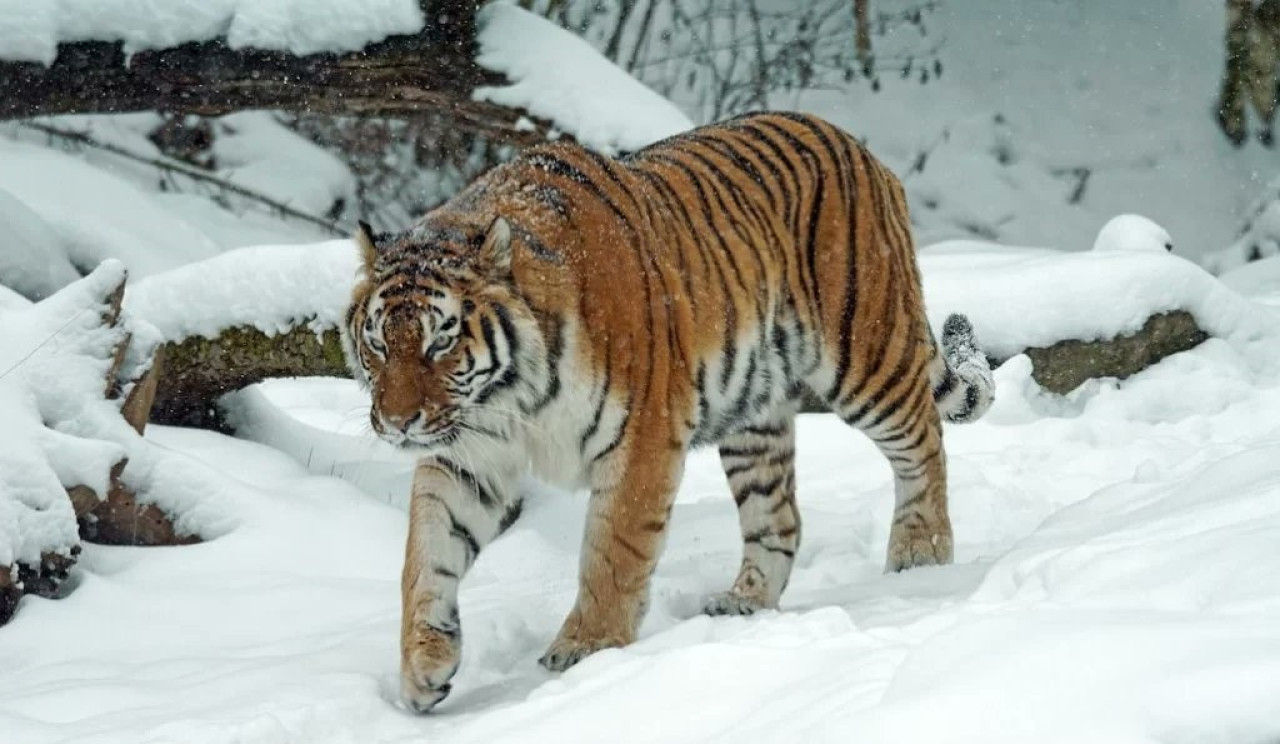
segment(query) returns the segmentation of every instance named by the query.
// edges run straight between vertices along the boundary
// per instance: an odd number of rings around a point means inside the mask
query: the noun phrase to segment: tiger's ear
[[[511,257],[511,227],[505,218],[497,216],[487,229],[484,243],[481,249],[481,255],[496,271],[504,273],[510,271]]]
[[[360,249],[362,259],[365,269],[372,273],[377,254],[377,246],[375,236],[369,224],[363,221],[358,221],[358,229],[354,238]]]

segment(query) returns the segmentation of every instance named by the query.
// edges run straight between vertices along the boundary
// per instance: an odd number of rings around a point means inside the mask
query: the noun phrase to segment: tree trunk
[[[475,64],[476,34],[474,11],[477,3],[460,0],[421,0],[427,23],[420,33],[390,37],[352,53],[296,56],[284,51],[229,48],[224,38],[126,54],[119,41],[83,41],[60,44],[52,66],[29,62],[0,61],[0,120],[70,113],[114,113],[155,109],[205,115],[218,115],[245,109],[272,109],[299,112],[408,117],[427,111],[449,111],[458,126],[501,142],[520,145],[544,140],[549,126],[514,127],[522,112],[470,99],[475,87],[502,83],[503,79]]]

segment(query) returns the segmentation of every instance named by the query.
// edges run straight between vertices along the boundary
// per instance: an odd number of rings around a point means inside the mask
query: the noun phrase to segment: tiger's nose
[[[405,433],[415,424],[421,420],[422,416],[421,411],[416,411],[410,414],[392,414],[382,413],[381,418],[384,428]]]

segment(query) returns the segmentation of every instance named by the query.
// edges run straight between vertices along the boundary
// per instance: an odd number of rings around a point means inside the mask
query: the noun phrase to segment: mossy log
[[[318,332],[303,324],[283,334],[269,335],[253,327],[239,326],[225,330],[215,338],[194,337],[164,346],[165,359],[151,419],[158,423],[229,431],[216,406],[219,396],[269,378],[313,376],[349,377],[337,330],[327,329]],[[1193,348],[1209,337],[1187,311],[1173,311],[1152,316],[1138,332],[1094,341],[1065,340],[1047,347],[1028,348],[1025,352],[1032,360],[1034,379],[1046,390],[1064,395],[1089,379],[1105,377],[1126,378],[1173,354]],[[807,395],[803,410],[811,412],[827,410],[813,394]],[[1005,360],[991,359],[993,368]]]
[[[151,420],[157,423],[228,431],[215,403],[220,396],[266,379],[305,376],[348,376],[338,332],[334,328],[316,332],[306,325],[300,325],[282,334],[270,335],[252,326],[238,326],[224,330],[215,338],[197,336],[163,346],[164,362],[151,412]]]
[[[1124,379],[1151,366],[1167,356],[1194,348],[1209,338],[1189,312],[1178,310],[1151,316],[1138,332],[1094,341],[1064,340],[1045,348],[1029,348],[1025,352],[1032,361],[1033,378],[1043,389],[1060,394],[1068,393],[1089,379],[1107,377]]]
[[[1069,393],[1091,378],[1111,378],[1124,379],[1153,365],[1168,356],[1191,349],[1208,339],[1209,335],[1200,328],[1190,312],[1176,310],[1151,316],[1138,331],[1111,338],[1090,341],[1064,340],[1047,347],[1032,347],[1023,351],[1032,361],[1032,378],[1045,390],[1059,394]],[[806,396],[803,410],[809,412],[826,411],[826,406],[815,396],[810,394]],[[1007,360],[990,358],[991,367],[995,368]]]

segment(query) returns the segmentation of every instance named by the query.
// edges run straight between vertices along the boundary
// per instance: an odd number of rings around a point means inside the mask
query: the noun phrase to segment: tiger
[[[688,451],[715,444],[738,511],[743,547],[740,569],[730,588],[707,599],[706,614],[743,615],[777,607],[792,570],[802,530],[795,500],[795,418],[807,391],[875,443],[893,470],[896,499],[885,570],[949,563],[953,554],[941,421],[964,422],[980,418],[994,400],[994,380],[965,315],[949,316],[938,344],[926,317],[903,186],[857,139],[814,115],[778,112],[751,114],[691,130],[623,156],[610,157],[570,142],[540,143],[493,168],[401,233],[376,233],[362,222],[355,236],[362,259],[341,336],[353,376],[371,392],[370,424],[378,438],[416,454],[401,588],[400,691],[404,704],[420,713],[447,697],[462,654],[458,586],[482,549],[517,521],[523,504],[517,483],[525,476],[589,493],[576,601],[540,662],[551,671],[564,671],[591,653],[635,641]]]

